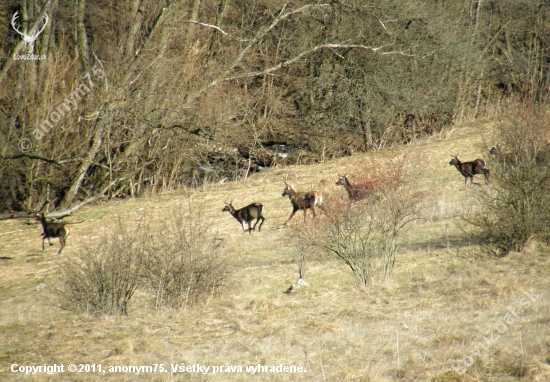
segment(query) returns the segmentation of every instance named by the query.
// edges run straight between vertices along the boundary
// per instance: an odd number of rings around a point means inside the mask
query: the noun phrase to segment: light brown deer
[[[71,233],[71,227],[63,223],[57,223],[47,222],[45,217],[43,213],[38,213],[37,218],[41,223],[43,229],[42,240],[42,250],[44,250],[44,240],[47,239],[51,247],[50,238],[58,238],[61,247],[58,253],[59,255],[64,247],[67,236]]]
[[[263,205],[259,203],[253,203],[243,208],[237,210],[232,206],[232,202],[228,203],[224,202],[226,205],[222,210],[223,212],[228,211],[242,226],[244,232],[249,232],[250,235],[252,230],[253,231],[260,220],[261,222],[258,231],[261,232],[261,227],[265,219],[262,215]],[[257,219],[254,225],[251,229],[251,224],[254,219]],[[245,224],[248,225],[248,230],[245,230]]]
[[[282,194],[283,197],[288,196],[292,204],[293,208],[293,212],[288,219],[284,224],[288,223],[299,209],[302,209],[304,212],[304,223],[306,220],[306,213],[307,209],[311,209],[314,219],[316,215],[315,210],[315,205],[322,209],[322,196],[318,191],[299,192],[295,191],[292,186],[289,185],[285,182],[286,187]]]
[[[474,176],[478,174],[484,174],[486,180],[488,183],[490,174],[490,170],[485,167],[486,165],[484,160],[478,158],[473,161],[465,162],[461,162],[457,154],[456,156],[451,155],[452,159],[448,164],[455,166],[460,173],[465,177],[465,186],[469,178],[472,185]]]
[[[349,180],[346,173],[343,175],[338,175],[339,179],[336,185],[340,185],[344,187],[344,188],[348,194],[349,198],[352,202],[360,200],[365,198],[370,195],[374,192],[374,186],[371,184],[352,184]]]

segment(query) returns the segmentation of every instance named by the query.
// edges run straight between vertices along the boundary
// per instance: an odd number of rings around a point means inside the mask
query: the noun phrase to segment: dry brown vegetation
[[[175,0],[87,1],[6,0],[0,6],[0,136],[0,220],[44,210],[50,217],[76,211],[78,221],[61,255],[55,246],[40,250],[40,226],[33,220],[0,221],[0,379],[20,380],[23,376],[9,372],[10,365],[76,364],[129,365],[163,364],[168,373],[36,375],[30,380],[240,380],[485,381],[550,380],[549,232],[548,105],[550,93],[550,8],[546,0],[512,1],[339,1],[282,0],[228,1]],[[326,252],[347,245],[337,218],[341,217],[348,211],[360,236],[373,221],[378,230],[351,256],[362,255],[379,245],[378,260],[367,259],[362,273]],[[293,219],[288,227],[283,225],[291,211],[288,199],[281,197],[284,174],[299,190],[314,189],[326,195],[327,209],[314,220]],[[170,364],[214,366],[302,366],[307,373],[264,373],[172,374]],[[460,174],[448,166],[448,155],[458,153],[466,160],[486,158],[495,182],[464,189]],[[239,233],[232,217],[221,211],[226,199],[240,206],[260,201],[266,220],[261,232]],[[334,184],[342,172],[374,192],[351,205],[343,189]],[[35,45],[26,44],[19,32],[44,27]],[[489,162],[487,149],[500,142],[504,161]],[[14,56],[34,49],[45,60],[16,60]],[[487,347],[486,333],[501,328],[500,338]],[[395,165],[395,158],[419,158],[414,166]],[[489,242],[502,258],[489,257],[485,245]],[[310,286],[287,288],[299,277]],[[316,241],[295,240],[304,232]],[[478,227],[468,235],[465,221]],[[39,25],[47,12],[50,23]],[[8,23],[17,12],[17,26]]]
[[[357,281],[364,285],[377,281],[386,281],[395,265],[395,257],[399,247],[406,227],[419,218],[424,193],[417,191],[417,183],[422,174],[423,169],[420,165],[420,157],[411,155],[402,155],[386,159],[384,165],[371,156],[368,163],[354,166],[353,175],[359,180],[353,187],[363,187],[364,194],[361,199],[353,196],[347,189],[349,199],[342,199],[339,190],[335,190],[324,192],[324,210],[326,217],[300,227],[296,227],[294,231],[298,246],[311,253],[319,251],[344,263]],[[341,185],[341,175],[336,185]]]
[[[548,139],[550,128],[550,109],[543,107],[519,107],[499,117],[496,131],[497,151],[488,161],[497,175],[488,187],[479,190],[477,199],[481,202],[485,213],[466,218],[473,228],[470,232],[473,237],[477,237],[489,252],[502,256],[512,250],[518,251],[532,239],[550,244],[550,166],[550,143]]]
[[[10,365],[77,364],[128,365],[183,364],[250,366],[263,365],[303,365],[307,373],[265,373],[253,376],[247,373],[195,374],[88,374],[36,375],[28,380],[79,380],[240,381],[244,380],[295,381],[546,381],[550,380],[550,302],[550,249],[533,240],[520,250],[500,259],[487,258],[454,223],[462,216],[475,213],[479,207],[472,189],[463,187],[462,175],[448,165],[448,154],[458,152],[465,158],[487,157],[483,142],[494,138],[494,123],[479,121],[395,150],[383,150],[370,156],[362,154],[308,166],[295,166],[258,173],[238,182],[212,184],[159,195],[83,207],[72,220],[86,220],[75,226],[61,256],[54,245],[41,252],[39,224],[16,220],[0,221],[0,280],[0,372],[3,380],[21,380],[23,376],[9,372]],[[230,275],[220,296],[204,296],[199,303],[184,309],[155,309],[157,300],[145,291],[137,291],[128,305],[127,316],[94,316],[62,310],[55,289],[61,286],[61,270],[88,247],[97,244],[120,221],[127,227],[135,227],[143,219],[151,226],[162,226],[173,219],[175,211],[187,208],[189,201],[202,205],[228,252],[220,255]],[[338,194],[346,201],[345,190],[335,185],[337,174],[363,167],[373,159],[381,165],[398,155],[412,155],[428,153],[433,160],[425,162],[415,192],[428,192],[418,221],[411,223],[395,259],[395,266],[387,281],[361,287],[338,261],[318,253],[308,257],[305,278],[310,285],[290,294],[283,293],[298,276],[301,249],[291,239],[294,228],[303,225],[301,218],[290,222],[291,227],[281,227],[291,210],[287,198],[281,197],[284,173],[297,185]],[[261,233],[239,233],[232,217],[222,212],[223,201],[233,199],[238,206],[255,201],[263,203],[266,220]],[[473,358],[474,363],[462,377],[453,371],[453,365],[460,370],[491,329],[513,309],[518,308],[525,292],[538,294],[534,302],[524,310],[492,346]],[[321,212],[317,220],[327,219]]]
[[[7,0],[0,2],[0,21],[3,37],[0,48],[0,213],[26,213],[47,206],[47,211],[63,212],[102,198],[132,197],[225,179],[238,180],[265,167],[283,164],[307,164],[414,141],[425,135],[436,134],[457,121],[486,115],[492,108],[515,96],[527,103],[545,103],[549,100],[550,10],[546,0],[512,1],[463,0],[459,1],[424,0],[420,2],[393,0],[338,1],[280,0],[231,1],[177,0],[85,1]],[[50,20],[36,42],[34,52],[45,60],[14,60],[28,48],[9,20],[19,11],[17,30],[29,30],[47,13]]]

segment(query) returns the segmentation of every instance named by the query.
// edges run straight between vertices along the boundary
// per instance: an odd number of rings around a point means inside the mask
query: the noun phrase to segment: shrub
[[[385,281],[393,268],[403,229],[417,217],[422,195],[413,191],[414,179],[407,175],[417,173],[408,167],[415,164],[405,158],[397,158],[383,165],[379,164],[362,168],[354,178],[372,182],[376,192],[361,201],[352,204],[333,193],[326,195],[325,208],[327,218],[317,221],[306,227],[297,227],[296,236],[310,246],[319,249],[345,263],[351,271],[354,278],[363,285],[369,284],[376,279]]]
[[[531,239],[537,239],[547,243],[550,241],[550,148],[549,144],[550,132],[550,112],[541,108],[522,106],[512,111],[500,121],[497,131],[497,152],[487,160],[493,174],[491,185],[478,191],[477,197],[483,207],[481,213],[465,218],[471,229],[469,233],[479,241],[489,253],[501,257],[512,251],[519,251]]]
[[[151,239],[149,230],[140,224],[133,230],[129,230],[122,226],[120,222],[111,234],[105,234],[96,246],[89,248],[65,265],[62,271],[63,287],[59,292],[62,298],[62,306],[66,309],[84,311],[94,315],[103,314],[127,314],[127,306],[135,291],[140,286],[148,248],[148,243]]]
[[[163,240],[158,242],[158,246],[155,252],[150,254],[147,260],[147,272],[145,277],[148,289],[156,295],[156,308],[159,309],[166,306],[174,308],[184,308],[219,292],[227,276],[227,272],[220,254],[224,251],[220,241],[211,230],[212,224],[204,214],[202,206],[194,207],[190,201],[186,212],[182,207],[172,212],[172,218],[163,228],[162,234]]]
[[[65,309],[84,311],[94,315],[105,314],[127,314],[128,303],[138,288],[151,292],[155,298],[157,310],[166,306],[178,308],[186,307],[218,292],[223,285],[227,273],[219,256],[223,249],[219,241],[211,231],[209,220],[204,216],[202,207],[194,207],[190,201],[188,210],[180,208],[170,212],[171,218],[159,223],[139,224],[132,230],[125,228],[120,222],[111,234],[104,234],[99,243],[67,263],[62,274],[63,288],[59,291],[62,298],[62,305]]]

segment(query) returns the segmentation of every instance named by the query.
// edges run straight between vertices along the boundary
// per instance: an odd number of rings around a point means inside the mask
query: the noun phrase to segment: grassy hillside
[[[425,163],[419,188],[429,191],[421,219],[410,226],[390,281],[361,289],[343,265],[328,257],[311,258],[305,278],[311,284],[290,295],[283,293],[298,277],[297,252],[289,240],[292,227],[303,223],[298,214],[288,227],[281,227],[292,211],[289,201],[281,196],[284,187],[281,177],[286,173],[299,189],[314,187],[327,190],[336,187],[337,174],[370,160],[369,155],[359,155],[314,165],[282,168],[259,173],[241,182],[209,185],[196,189],[86,207],[66,221],[85,221],[74,226],[63,253],[57,256],[58,244],[41,252],[38,222],[0,221],[0,374],[3,380],[23,380],[22,374],[10,372],[11,365],[100,364],[104,367],[163,364],[168,373],[85,373],[37,374],[24,380],[69,380],[241,381],[245,380],[292,381],[430,381],[550,381],[550,263],[549,250],[535,243],[502,259],[484,259],[457,227],[454,221],[475,209],[473,190],[484,185],[464,188],[462,176],[448,164],[452,153],[467,159],[487,156],[482,144],[492,142],[491,124],[478,122],[392,151],[383,151],[372,154],[379,161],[399,153],[420,152],[431,159]],[[130,303],[128,316],[96,318],[61,310],[55,290],[64,264],[114,226],[117,217],[129,225],[141,218],[160,222],[170,219],[176,207],[190,202],[203,204],[225,244],[231,249],[226,260],[231,276],[222,296],[184,310],[165,309],[157,312],[150,297],[139,293]],[[222,210],[224,201],[232,201],[239,207],[255,200],[264,204],[266,220],[261,233],[243,234],[237,222]],[[279,366],[302,366],[306,372],[246,372],[245,366]],[[181,372],[171,373],[171,364],[211,366],[208,374]],[[453,365],[463,369],[472,362],[464,377],[451,372]],[[532,293],[529,306],[519,313],[525,293]],[[243,367],[214,374],[213,366]],[[493,333],[494,344],[481,348],[487,333]],[[501,323],[510,318],[509,308],[518,316],[503,328]],[[48,287],[36,289],[43,282]],[[481,355],[473,355],[477,347]]]

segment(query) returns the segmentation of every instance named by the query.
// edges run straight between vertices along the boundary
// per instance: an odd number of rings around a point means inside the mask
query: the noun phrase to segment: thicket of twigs
[[[98,315],[127,314],[128,305],[138,289],[150,295],[156,309],[168,308],[185,308],[216,295],[222,291],[227,274],[220,255],[225,250],[212,231],[209,219],[203,215],[202,207],[190,205],[186,208],[181,208],[171,212],[171,218],[161,224],[140,222],[134,227],[126,227],[119,223],[110,233],[104,233],[101,241],[63,264],[61,284],[58,293],[63,308]]]
[[[424,134],[436,133],[456,119],[481,116],[512,95],[532,103],[548,102],[550,79],[548,61],[550,7],[542,0],[526,2],[439,1],[409,2],[372,0],[360,3],[341,1],[327,3],[268,1],[251,2],[150,0],[121,2],[100,1],[56,2],[8,0],[0,5],[2,37],[0,52],[0,211],[69,210],[98,199],[132,196],[199,183],[241,178],[264,167],[287,163],[307,163],[411,141]],[[32,50],[45,60],[14,60],[31,49],[9,23],[16,11],[19,16],[13,23],[19,31],[42,30]]]
[[[292,235],[301,249],[302,263],[307,260],[307,256],[317,252],[323,253],[344,263],[358,282],[363,285],[385,281],[391,274],[404,231],[408,225],[419,217],[419,212],[424,196],[422,192],[415,191],[415,185],[420,173],[419,158],[412,155],[392,159],[384,163],[375,161],[367,166],[356,166],[350,174],[355,188],[365,190],[360,199],[352,201],[348,198],[342,198],[341,192],[332,191],[324,193],[323,216],[304,225],[295,225]],[[305,273],[301,271],[300,278]]]
[[[483,209],[477,214],[465,218],[470,225],[470,236],[478,239],[488,253],[501,257],[512,251],[519,251],[531,240],[538,240],[546,244],[550,242],[550,111],[544,107],[528,107],[522,106],[502,116],[497,129],[496,146],[491,150],[492,154],[488,159],[488,164],[491,168],[491,181],[489,185],[478,190],[476,197]]]

